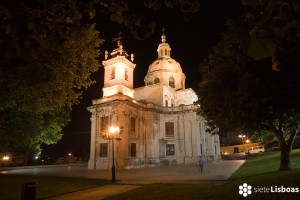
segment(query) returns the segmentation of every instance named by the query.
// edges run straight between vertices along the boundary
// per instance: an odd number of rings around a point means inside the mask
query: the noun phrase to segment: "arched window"
[[[172,77],[170,77],[169,80],[169,86],[173,88],[175,88],[175,79]]]
[[[159,78],[155,78],[154,80],[154,84],[158,84],[160,82]]]

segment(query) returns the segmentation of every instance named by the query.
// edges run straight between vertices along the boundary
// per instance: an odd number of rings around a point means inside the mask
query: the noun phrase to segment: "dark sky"
[[[100,38],[105,39],[105,43],[100,48],[102,53],[106,50],[110,52],[116,47],[116,43],[111,41],[121,31],[124,37],[123,42],[124,49],[129,53],[134,53],[136,67],[134,73],[134,88],[144,86],[144,80],[149,66],[157,57],[157,47],[161,41],[162,27],[166,29],[165,33],[167,40],[171,48],[171,57],[181,64],[182,69],[186,77],[186,88],[195,88],[199,81],[199,64],[210,50],[219,40],[221,32],[225,30],[225,21],[226,17],[235,18],[239,17],[242,11],[242,7],[239,0],[206,0],[200,2],[200,8],[197,14],[193,18],[188,21],[184,20],[181,14],[173,9],[163,9],[155,16],[157,27],[154,34],[148,39],[140,40],[134,39],[129,30],[124,27],[110,21],[107,16],[99,17],[96,24],[100,34]],[[67,154],[69,152],[76,154],[85,152],[89,152],[90,140],[90,114],[85,107],[92,106],[92,99],[102,98],[102,93],[104,69],[102,68],[91,77],[98,82],[85,91],[80,104],[75,106],[71,114],[71,122],[65,127],[63,139],[55,145],[45,146],[42,153],[50,156]],[[100,58],[101,63],[104,57],[101,53]]]

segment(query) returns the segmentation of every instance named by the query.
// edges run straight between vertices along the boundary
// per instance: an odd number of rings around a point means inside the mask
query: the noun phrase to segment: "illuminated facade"
[[[133,72],[136,65],[133,62],[133,54],[129,57],[122,45],[120,40],[118,40],[118,48],[114,49],[109,57],[107,50],[103,64],[105,72],[104,79],[103,98],[93,100],[93,105],[87,108],[92,113],[91,120],[91,136],[90,159],[88,165],[89,169],[110,169],[112,165],[112,149],[111,141],[102,137],[107,133],[110,126],[118,126],[123,127],[123,131],[120,135],[121,140],[115,141],[115,162],[117,168],[130,168],[141,167],[149,165],[153,166],[169,164],[196,164],[200,156],[205,155],[208,161],[220,160],[220,149],[219,136],[210,134],[205,131],[206,127],[203,117],[197,114],[198,106],[193,104],[197,99],[197,96],[191,88],[185,88],[185,76],[181,68],[180,64],[173,59],[170,54],[171,49],[169,45],[166,41],[166,36],[162,35],[160,43],[157,50],[158,54],[158,58],[149,66],[147,74],[144,79],[145,83],[145,87],[133,88]]]

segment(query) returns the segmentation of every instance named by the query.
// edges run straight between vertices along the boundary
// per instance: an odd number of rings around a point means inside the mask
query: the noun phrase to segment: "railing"
[[[174,135],[166,135],[165,138],[165,140],[174,140],[174,138],[175,140]]]
[[[159,106],[152,104],[147,104],[147,108],[153,108],[153,109],[161,112],[165,112],[169,113],[178,112],[188,111],[197,110],[199,107],[196,105],[184,105],[173,107],[165,107]]]

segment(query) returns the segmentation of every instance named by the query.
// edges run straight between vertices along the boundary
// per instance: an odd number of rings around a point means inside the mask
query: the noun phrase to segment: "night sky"
[[[100,63],[104,58],[104,50],[111,52],[117,46],[116,42],[112,42],[112,38],[116,37],[120,31],[123,33],[124,39],[122,40],[124,48],[128,54],[134,53],[136,67],[134,71],[134,88],[144,86],[144,78],[147,73],[148,67],[157,57],[157,47],[161,41],[162,27],[166,29],[165,33],[167,40],[171,48],[171,57],[181,64],[183,72],[186,76],[186,88],[193,88],[197,87],[199,80],[199,64],[211,49],[219,40],[221,32],[225,30],[225,21],[227,17],[234,18],[240,17],[243,9],[239,0],[227,0],[225,1],[215,0],[200,1],[200,9],[196,15],[188,21],[184,20],[180,13],[170,9],[168,10],[164,9],[160,10],[154,18],[156,19],[157,27],[154,34],[150,38],[142,40],[134,39],[129,30],[121,25],[111,22],[107,16],[98,16],[96,26],[100,33],[100,38],[105,39],[105,43],[101,46]],[[42,154],[50,156],[66,155],[69,151],[75,154],[81,154],[84,152],[89,152],[90,144],[90,114],[85,107],[92,106],[92,99],[102,98],[102,93],[104,70],[102,66],[100,70],[91,76],[97,83],[93,84],[88,90],[84,92],[80,104],[73,107],[71,115],[71,122],[65,127],[63,138],[56,145],[44,146]]]

